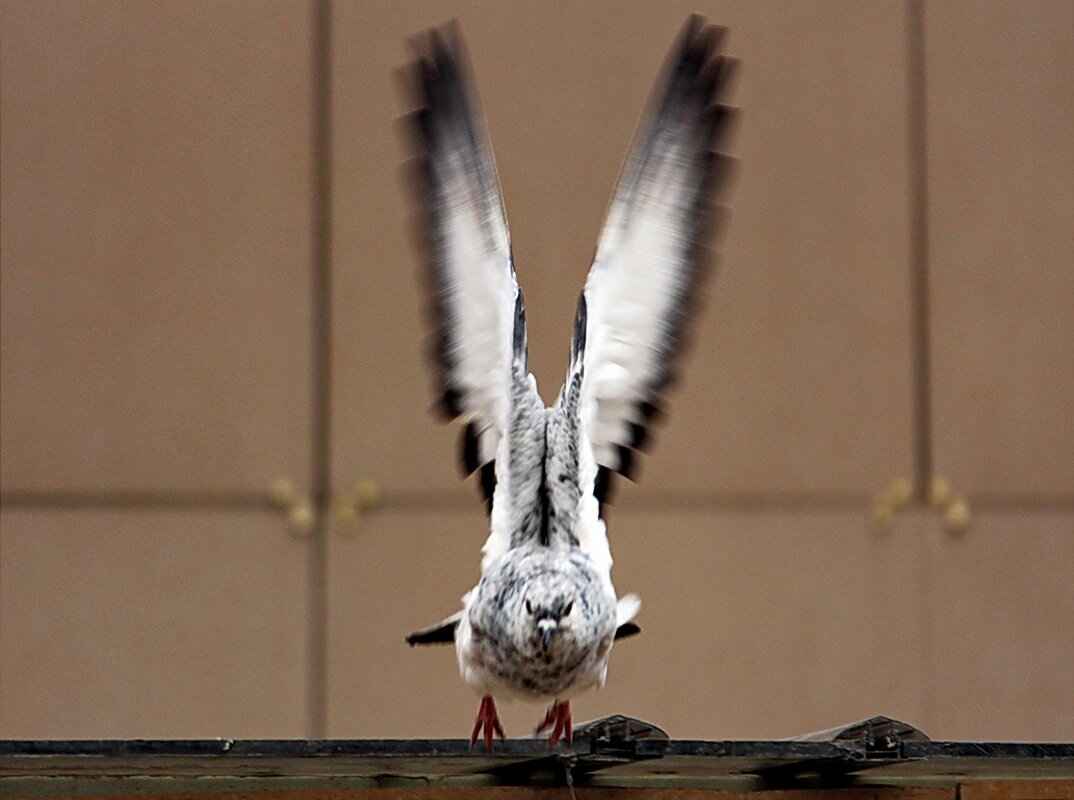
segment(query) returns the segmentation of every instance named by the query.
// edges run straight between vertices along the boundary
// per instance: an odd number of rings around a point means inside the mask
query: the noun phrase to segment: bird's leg
[[[551,728],[552,732],[549,738],[549,746],[554,747],[562,736],[568,745],[573,742],[572,714],[569,700],[558,703],[554,703],[549,709],[544,719],[538,726],[535,732],[540,733]]]
[[[481,700],[472,732],[470,742],[471,748],[475,743],[483,730],[487,751],[491,754],[493,750],[493,743],[494,733],[502,739],[506,737],[498,717],[494,701],[491,695],[484,695]]]
[[[573,732],[572,717],[570,701],[564,701],[559,706],[559,712],[557,716],[557,728],[559,732],[564,738],[568,745],[573,744]],[[550,744],[555,745],[557,737],[550,737]]]
[[[544,718],[536,727],[534,731],[535,736],[549,729],[555,724],[556,718],[556,713],[558,706],[554,701],[549,707]]]

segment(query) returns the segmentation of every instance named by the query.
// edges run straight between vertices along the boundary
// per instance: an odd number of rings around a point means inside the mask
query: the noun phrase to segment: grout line
[[[1029,494],[984,492],[978,493],[971,492],[966,493],[966,499],[972,511],[1022,511],[1053,512],[1074,511],[1074,496],[1057,494]]]
[[[935,532],[941,528],[932,517],[920,513],[914,519],[908,521],[915,529],[916,545],[913,550],[916,563],[916,574],[910,579],[916,583],[915,594],[927,600],[916,604],[916,614],[918,629],[920,652],[921,695],[918,699],[922,718],[935,723],[937,711],[937,699],[936,680],[944,678],[936,667],[937,631],[935,622],[942,611],[933,599],[937,596],[936,543]]]
[[[643,510],[735,510],[742,509],[843,510],[850,509],[857,510],[870,508],[875,500],[867,494],[846,493],[714,492],[705,494],[688,492],[662,492],[656,491],[628,499],[613,499],[607,506],[609,512]],[[480,508],[480,499],[475,495],[448,492],[411,492],[386,490],[375,510],[468,510]]]
[[[933,478],[933,437],[930,321],[928,172],[927,167],[926,71],[924,16],[924,0],[907,0],[906,9],[907,41],[907,121],[909,217],[913,364],[914,428],[915,450],[914,495],[918,501],[926,501]]]
[[[50,511],[85,510],[166,510],[184,511],[195,510],[278,511],[266,493],[241,491],[221,492],[198,491],[109,490],[97,491],[9,490],[0,493],[0,507],[6,510],[27,509]],[[866,493],[784,492],[776,491],[738,492],[717,490],[709,493],[654,491],[611,502],[610,513],[620,511],[747,511],[751,510],[824,511],[862,510],[871,508],[876,499]],[[966,497],[973,511],[1074,512],[1074,495],[1007,492],[969,492]],[[477,494],[442,491],[397,491],[387,490],[375,509],[385,511],[421,511],[476,510],[481,507]],[[322,499],[322,509],[330,508],[333,493]],[[910,507],[927,508],[931,506],[914,501]]]
[[[178,510],[272,510],[274,506],[267,492],[233,491],[198,491],[112,490],[90,491],[38,490],[11,490],[0,493],[0,508],[24,508],[58,510],[90,509],[103,510],[173,509]]]
[[[693,511],[716,510],[763,510],[822,511],[869,510],[876,500],[868,494],[833,492],[743,492],[715,491],[707,494],[668,492],[651,492],[631,499],[613,500],[609,507],[612,514],[618,507],[627,510],[681,510]]]
[[[907,53],[907,109],[908,183],[912,326],[915,465],[913,488],[916,503],[927,502],[933,481],[932,399],[929,300],[929,235],[926,66],[925,17],[924,0],[907,0],[905,10]],[[921,701],[924,718],[932,718],[936,707],[933,629],[930,604],[925,603],[919,608],[922,640],[924,684]],[[933,591],[932,561],[928,553],[928,541],[924,540],[918,548],[919,576],[925,596],[931,596]],[[924,525],[920,525],[920,536],[924,537]]]
[[[877,499],[868,493],[782,492],[736,492],[718,491],[707,493],[657,491],[622,500],[613,500],[607,507],[608,514],[641,511],[645,512],[664,511],[691,513],[706,512],[764,511],[793,512],[871,512]],[[971,493],[965,496],[973,512],[988,511],[1067,512],[1074,511],[1074,495],[1021,494],[1015,493]],[[478,498],[446,492],[394,492],[389,490],[385,492],[377,506],[369,512],[475,510],[480,506]],[[914,500],[906,509],[934,510],[932,505]]]
[[[312,89],[311,132],[312,212],[312,302],[311,316],[312,338],[312,489],[314,506],[318,511],[309,550],[309,587],[307,617],[308,654],[307,673],[307,733],[310,738],[325,737],[327,708],[327,548],[326,511],[330,501],[331,481],[332,289],[332,139],[331,0],[314,0],[312,7]]]

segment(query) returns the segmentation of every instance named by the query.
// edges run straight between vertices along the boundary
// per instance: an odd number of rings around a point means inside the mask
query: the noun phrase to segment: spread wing
[[[420,233],[426,253],[435,328],[433,357],[438,373],[439,406],[450,420],[461,416],[467,423],[463,435],[462,460],[468,473],[480,468],[485,498],[490,504],[495,483],[494,458],[508,423],[516,309],[522,303],[511,254],[509,234],[491,149],[480,115],[458,26],[451,23],[424,33],[413,41],[418,57],[407,70],[419,108],[408,116],[416,155],[411,161]]]
[[[586,325],[582,398],[583,426],[602,472],[596,490],[602,497],[609,469],[629,476],[634,451],[644,445],[647,427],[660,407],[659,395],[671,376],[671,366],[706,263],[707,241],[717,210],[713,195],[728,173],[730,158],[718,151],[732,111],[723,101],[729,84],[732,61],[717,51],[723,31],[695,15],[686,22],[636,135],[609,208],[583,294],[586,311],[577,324]]]

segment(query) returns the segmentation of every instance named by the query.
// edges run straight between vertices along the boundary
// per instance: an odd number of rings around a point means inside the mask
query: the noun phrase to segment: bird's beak
[[[550,643],[556,632],[558,627],[556,621],[549,619],[543,619],[538,622],[538,627],[540,635],[542,648],[544,650],[548,650]]]

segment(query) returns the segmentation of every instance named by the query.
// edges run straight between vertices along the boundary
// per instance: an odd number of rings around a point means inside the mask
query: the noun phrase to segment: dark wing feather
[[[449,644],[455,641],[455,632],[461,619],[462,612],[460,611],[435,625],[415,632],[408,635],[404,640],[410,645]]]

